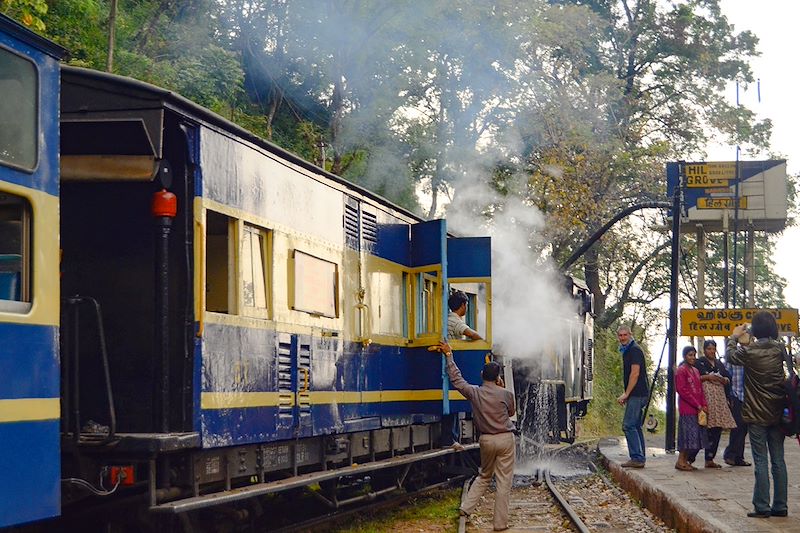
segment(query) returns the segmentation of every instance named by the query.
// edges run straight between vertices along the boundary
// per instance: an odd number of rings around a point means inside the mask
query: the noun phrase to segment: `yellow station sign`
[[[762,310],[771,312],[775,316],[778,326],[780,335],[798,335],[798,309],[786,308],[784,309],[687,309],[681,310],[681,336],[728,336],[738,324],[750,323],[754,314]]]
[[[708,162],[706,163],[694,163],[688,164],[684,167],[686,180],[686,186],[690,188],[713,188],[728,187],[736,175],[736,162]]]
[[[718,198],[710,197],[697,198],[697,209],[734,209],[735,203],[733,198],[727,197]],[[739,197],[739,209],[747,209],[748,201],[748,197]]]

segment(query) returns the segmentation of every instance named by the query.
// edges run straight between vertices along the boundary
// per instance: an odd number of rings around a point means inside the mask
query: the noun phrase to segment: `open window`
[[[30,310],[32,299],[32,228],[31,207],[28,201],[23,197],[0,191],[0,311],[9,312],[24,313]]]
[[[488,339],[490,334],[489,327],[488,318],[490,286],[489,281],[461,282],[451,281],[449,285],[450,292],[459,291],[464,293],[468,298],[466,315],[464,316],[464,320],[469,328],[477,332],[482,339]]]
[[[234,219],[223,214],[208,210],[206,210],[206,310],[219,313],[234,314],[236,310],[236,298],[231,288],[235,286],[235,280],[233,276],[235,272],[235,256],[234,239],[236,224]]]

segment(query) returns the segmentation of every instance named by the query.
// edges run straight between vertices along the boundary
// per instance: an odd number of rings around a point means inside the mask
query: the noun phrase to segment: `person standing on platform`
[[[461,393],[471,404],[474,422],[480,433],[479,439],[481,463],[479,476],[473,482],[461,507],[461,513],[468,516],[473,512],[494,476],[496,483],[496,490],[493,523],[494,531],[502,531],[508,529],[509,502],[512,485],[515,459],[515,426],[511,418],[515,413],[515,401],[514,394],[505,388],[500,374],[501,368],[497,362],[489,362],[484,366],[481,376],[483,381],[481,385],[472,385],[467,382],[454,362],[451,347],[445,342],[440,342],[438,348],[446,358],[446,369],[453,387]]]
[[[780,426],[780,420],[785,403],[784,345],[778,340],[778,327],[773,314],[761,310],[753,316],[751,334],[758,340],[746,343],[746,325],[735,327],[727,343],[727,350],[731,364],[744,366],[745,372],[744,387],[745,391],[741,417],[748,425],[752,453],[755,466],[755,481],[752,502],[755,510],[747,513],[747,517],[766,518],[773,516],[787,516],[787,499],[788,485],[787,472],[784,456],[784,435]],[[770,505],[770,485],[769,481],[770,463],[774,490]]]
[[[643,422],[642,417],[643,411],[647,404],[649,396],[646,375],[645,359],[643,352],[633,339],[630,327],[622,325],[618,330],[617,334],[623,359],[623,382],[624,392],[617,398],[617,402],[625,407],[625,412],[623,418],[623,432],[626,438],[630,460],[620,465],[627,468],[644,468],[646,460],[645,453],[646,447],[642,427]]]
[[[728,446],[724,449],[723,458],[725,463],[732,466],[751,466],[750,462],[746,461],[744,457],[745,443],[748,431],[747,425],[742,418],[742,408],[744,400],[744,367],[740,365],[736,365],[731,363],[727,354],[725,365],[731,379],[730,390],[730,405],[732,414],[737,425],[738,426],[730,431]]]
[[[699,451],[707,446],[706,437],[706,429],[700,425],[698,417],[700,412],[706,412],[706,401],[704,395],[699,371],[695,368],[697,356],[696,349],[692,346],[686,346],[682,353],[684,361],[680,364],[675,374],[675,389],[679,396],[678,403],[679,415],[678,438],[677,442],[679,455],[674,468],[684,471],[692,471],[697,469],[690,464]]]
[[[722,430],[736,428],[736,422],[730,410],[728,403],[730,376],[726,368],[716,357],[716,342],[709,339],[703,343],[703,356],[698,357],[694,366],[699,372],[703,391],[707,406],[707,442],[705,448],[705,468],[722,468],[719,464],[714,461],[718,448]],[[694,456],[689,456],[689,463],[694,462]]]

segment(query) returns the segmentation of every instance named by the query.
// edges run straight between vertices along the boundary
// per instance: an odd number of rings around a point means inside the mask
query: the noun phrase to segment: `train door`
[[[491,309],[491,241],[490,237],[456,238],[447,238],[447,267],[449,292],[460,291],[468,297],[467,312],[463,318],[469,327],[481,336],[481,340],[468,340],[461,338],[453,338],[448,340],[453,348],[455,360],[466,380],[471,383],[480,383],[480,373],[492,346]],[[470,410],[468,402],[456,391],[451,391],[448,395],[451,412],[465,412]]]

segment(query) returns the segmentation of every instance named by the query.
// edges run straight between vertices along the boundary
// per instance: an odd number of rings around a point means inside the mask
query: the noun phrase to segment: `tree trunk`
[[[606,297],[601,288],[598,265],[599,254],[596,245],[590,248],[584,255],[584,269],[587,286],[594,296],[594,306],[596,316],[601,316],[605,311],[606,301]]]
[[[113,59],[115,43],[116,22],[117,10],[117,0],[111,0],[109,17],[108,22],[108,43],[106,67],[106,72],[113,72]]]
[[[438,209],[438,195],[440,186],[445,180],[444,174],[445,170],[446,134],[446,128],[445,121],[446,117],[445,108],[446,107],[444,90],[441,93],[439,103],[439,107],[437,121],[437,129],[435,142],[438,146],[436,160],[436,167],[433,175],[431,179],[431,195],[432,193],[431,203],[427,218],[433,219]]]
[[[283,100],[283,92],[281,88],[276,85],[275,86],[272,92],[272,97],[270,102],[268,111],[265,117],[266,119],[266,134],[268,140],[272,140],[273,134],[273,130],[272,125],[276,114]]]
[[[331,170],[333,174],[339,175],[343,172],[342,162],[341,146],[340,148],[342,126],[344,115],[344,80],[342,76],[338,74],[335,77],[333,93],[331,103],[332,112],[330,126],[331,143],[333,151],[333,158]]]

